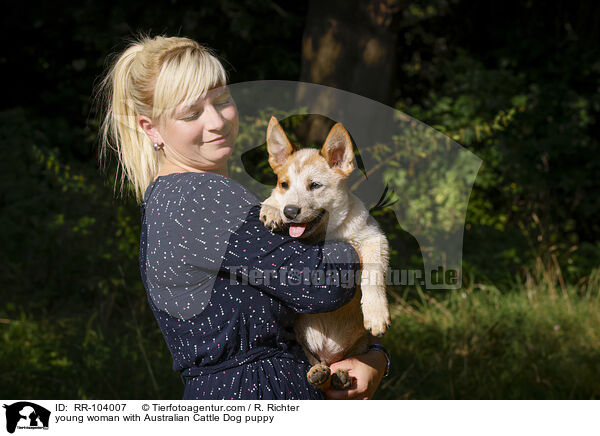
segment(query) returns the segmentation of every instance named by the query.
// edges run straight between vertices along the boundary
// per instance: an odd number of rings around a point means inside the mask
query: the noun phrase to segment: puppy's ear
[[[341,123],[336,123],[332,128],[329,133],[321,150],[321,154],[325,157],[331,168],[337,169],[346,177],[350,175],[354,168],[354,156],[352,144],[352,141],[349,134]]]
[[[294,148],[290,142],[282,128],[275,117],[271,117],[268,127],[266,141],[267,139],[267,148],[269,156],[269,164],[275,172],[280,166],[284,164],[287,159],[294,150]]]

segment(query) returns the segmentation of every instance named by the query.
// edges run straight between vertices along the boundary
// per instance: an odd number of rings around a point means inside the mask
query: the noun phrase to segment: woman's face
[[[163,143],[165,156],[170,163],[189,171],[213,171],[220,172],[227,167],[226,163],[233,150],[234,144],[238,134],[238,114],[236,106],[226,86],[208,90],[206,97],[202,98],[190,107],[179,105],[172,116],[164,120],[157,128]]]

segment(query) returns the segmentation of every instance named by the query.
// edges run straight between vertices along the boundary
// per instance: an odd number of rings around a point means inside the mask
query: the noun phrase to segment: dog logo
[[[2,405],[6,410],[6,428],[9,433],[14,433],[16,428],[23,429],[48,429],[51,412],[43,407],[31,402],[22,401],[7,405]]]

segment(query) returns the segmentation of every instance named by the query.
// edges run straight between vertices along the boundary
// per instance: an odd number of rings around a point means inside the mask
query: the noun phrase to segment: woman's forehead
[[[220,97],[225,94],[229,95],[229,90],[227,86],[221,86],[209,89],[208,91],[198,97],[188,99],[176,107],[176,112],[184,111],[191,108],[199,106],[216,99]]]

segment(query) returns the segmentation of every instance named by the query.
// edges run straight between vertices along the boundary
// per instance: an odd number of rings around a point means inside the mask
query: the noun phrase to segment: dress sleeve
[[[207,272],[212,272],[233,281],[253,286],[275,298],[298,313],[316,313],[333,311],[349,302],[355,294],[360,266],[358,255],[350,244],[339,241],[329,241],[318,244],[309,244],[286,235],[276,234],[267,229],[259,219],[260,203],[254,195],[232,180],[214,175],[202,178],[202,183],[191,188],[186,194],[186,205],[181,208],[182,240],[186,242],[177,244],[180,251],[179,255],[190,267]]]

